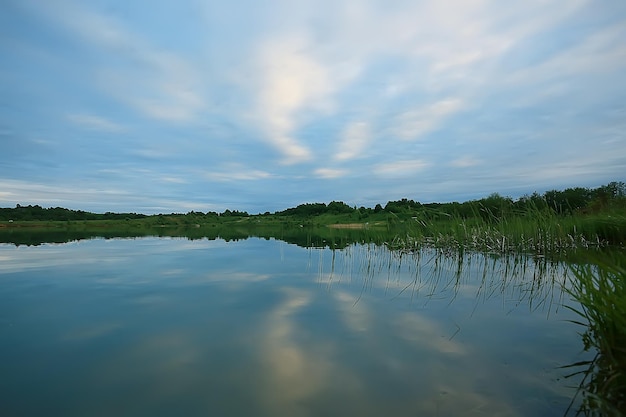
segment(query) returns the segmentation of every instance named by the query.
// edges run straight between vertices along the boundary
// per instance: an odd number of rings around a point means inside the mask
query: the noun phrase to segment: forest
[[[512,215],[526,213],[530,210],[540,212],[549,211],[557,215],[592,214],[612,210],[620,211],[626,209],[626,182],[612,182],[596,188],[579,187],[547,191],[543,194],[535,193],[514,199],[495,193],[481,199],[459,202],[435,203],[425,203],[405,198],[395,201],[389,201],[383,206],[377,203],[373,208],[351,206],[342,201],[332,201],[328,203],[304,203],[294,207],[272,213],[268,212],[251,215],[245,211],[226,209],[222,213],[212,212],[191,211],[187,213],[176,213],[149,215],[138,213],[95,213],[58,207],[45,208],[38,205],[17,205],[13,208],[0,208],[0,221],[77,221],[100,220],[128,220],[164,217],[174,218],[183,216],[203,220],[252,217],[269,217],[303,219],[311,219],[325,215],[330,222],[329,216],[337,216],[350,220],[364,221],[390,214],[403,218],[418,216],[451,216],[464,219],[479,217],[487,221],[501,219]]]

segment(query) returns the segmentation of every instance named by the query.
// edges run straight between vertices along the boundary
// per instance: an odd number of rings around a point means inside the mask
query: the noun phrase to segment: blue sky
[[[5,0],[0,3],[0,206],[36,204],[94,211],[177,212],[237,209],[254,213],[281,210],[301,203],[340,200],[352,205],[369,207],[405,197],[424,202],[466,201],[496,192],[516,198],[526,193],[577,186],[594,187],[626,178],[626,4],[623,0],[433,1],[342,0],[288,1],[135,1]]]

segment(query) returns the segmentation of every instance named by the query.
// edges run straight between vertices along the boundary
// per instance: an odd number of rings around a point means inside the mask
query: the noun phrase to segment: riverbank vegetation
[[[49,208],[34,205],[0,208],[0,231],[34,228],[130,235],[169,234],[164,230],[199,229],[192,234],[212,236],[246,235],[258,235],[265,236],[295,228],[305,228],[312,234],[326,234],[319,230],[328,226],[349,225],[348,229],[365,229],[378,236],[390,246],[405,250],[413,250],[425,245],[446,248],[458,248],[490,252],[518,252],[550,256],[561,254],[568,250],[612,245],[623,246],[626,239],[626,183],[612,182],[606,185],[592,189],[580,187],[523,196],[516,200],[495,193],[481,199],[458,203],[422,203],[406,198],[370,208],[350,206],[343,202],[307,203],[273,213],[248,214],[244,211],[226,209],[222,213],[193,211],[182,213],[149,215],[138,213],[94,213],[57,207]]]
[[[626,416],[626,257],[621,253],[611,253],[609,254],[592,254],[593,261],[572,267],[573,275],[572,286],[566,289],[574,299],[579,302],[580,308],[568,307],[579,315],[582,321],[574,321],[585,329],[582,335],[584,349],[595,355],[592,360],[579,362],[568,367],[579,369],[571,375],[581,374],[584,376],[577,394],[582,395],[582,405],[579,412],[585,415],[598,416]]]

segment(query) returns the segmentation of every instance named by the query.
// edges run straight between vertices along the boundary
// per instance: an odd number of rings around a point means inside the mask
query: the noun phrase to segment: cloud
[[[393,126],[390,131],[394,136],[402,140],[414,140],[438,128],[439,126],[446,118],[462,109],[464,105],[462,100],[457,98],[447,98],[426,106],[406,111],[398,115],[393,122]]]
[[[189,182],[186,179],[178,177],[170,176],[163,176],[158,179],[161,181],[167,183],[181,184],[185,184]]]
[[[314,171],[315,175],[320,178],[327,179],[333,179],[345,176],[348,172],[347,170],[341,169],[323,168],[319,168]]]
[[[175,53],[156,46],[150,41],[135,33],[118,20],[104,14],[86,10],[81,5],[70,2],[62,2],[54,5],[39,5],[37,9],[51,19],[77,35],[76,38],[88,45],[91,49],[90,53],[98,53],[107,58],[102,65],[97,66],[91,75],[95,78],[104,92],[138,110],[144,115],[154,119],[171,122],[180,122],[193,120],[205,106],[204,98],[199,94],[202,84],[196,71],[188,62]]]
[[[565,4],[554,2],[537,0],[511,6],[495,1],[460,2],[452,0],[448,1],[418,3],[415,11],[416,15],[425,17],[420,25],[415,39],[419,39],[412,50],[416,55],[428,58],[430,76],[444,77],[447,83],[470,82],[489,83],[497,59],[505,55],[516,45],[528,37],[533,36],[557,25],[565,19],[578,11],[589,2],[585,0],[574,0]]]
[[[311,414],[298,404],[308,403],[326,387],[331,376],[341,376],[340,366],[332,361],[332,346],[325,345],[322,341],[312,341],[312,343],[301,343],[302,335],[308,335],[298,323],[296,319],[298,313],[307,307],[311,302],[311,295],[305,291],[289,288],[284,288],[284,301],[276,306],[266,317],[258,350],[261,355],[262,379],[261,400],[271,415],[280,415],[307,416]]]
[[[299,120],[299,112],[305,109],[312,111],[324,108],[328,97],[333,92],[333,87],[328,69],[315,58],[308,50],[309,42],[305,35],[289,35],[262,42],[258,48],[257,54],[261,84],[258,89],[256,112],[267,141],[280,151],[284,158],[284,162],[289,164],[306,161],[312,157],[312,151],[295,138]]]
[[[128,196],[129,193],[125,190],[108,187],[104,188],[80,186],[67,186],[49,185],[41,183],[27,181],[6,179],[0,178],[0,188],[4,190],[4,202],[12,204],[44,204],[55,205],[71,203],[81,200],[94,201],[113,198],[113,197]]]
[[[469,155],[468,155],[452,160],[450,163],[451,166],[459,168],[466,168],[479,165],[483,162],[482,161],[473,157]]]
[[[341,140],[337,154],[335,155],[335,159],[340,160],[346,160],[358,157],[371,141],[372,137],[369,124],[365,122],[352,122],[346,126]]]
[[[25,205],[36,204],[45,207],[54,207],[59,206],[74,209],[78,209],[102,213],[107,211],[124,212],[136,212],[148,214],[157,213],[167,213],[193,210],[197,211],[216,210],[221,210],[227,207],[205,201],[196,201],[173,197],[165,197],[147,189],[146,184],[133,180],[127,181],[130,185],[119,184],[115,185],[107,182],[69,181],[63,186],[47,184],[42,182],[37,182],[7,179],[0,178],[0,188],[3,192],[0,196],[0,206],[9,207],[19,204]]]
[[[88,208],[101,203],[110,211],[117,201],[178,211],[204,196],[219,199],[230,209],[270,211],[306,201],[362,197],[361,202],[382,202],[420,191],[420,198],[456,199],[477,193],[535,188],[601,184],[615,179],[625,167],[619,151],[624,148],[623,114],[607,115],[622,104],[626,86],[620,77],[626,68],[626,7],[617,1],[599,6],[589,0],[532,0],[512,5],[494,1],[370,1],[272,2],[261,5],[180,3],[130,4],[125,7],[65,0],[50,2],[23,0],[7,9],[14,24],[7,28],[8,40],[0,45],[6,64],[0,86],[8,100],[0,118],[0,135],[5,157],[0,156],[0,177],[29,179],[86,189],[65,201],[73,207]],[[11,195],[28,196],[34,204],[56,201],[65,193],[31,193],[13,188],[0,191],[3,202]],[[106,140],[81,141],[79,128],[109,134]],[[117,190],[127,194],[103,199],[90,190]],[[119,174],[99,172],[103,167],[120,170]],[[367,191],[358,184],[368,177]]]
[[[250,169],[241,164],[228,164],[218,171],[206,171],[202,172],[202,177],[210,181],[225,182],[240,181],[252,181],[275,178],[271,173],[261,170]]]
[[[562,82],[566,77],[577,76],[588,74],[598,76],[626,69],[626,46],[623,41],[626,36],[626,30],[623,23],[619,23],[595,32],[589,35],[581,42],[562,50],[536,65],[526,67],[518,70],[506,78],[506,82],[515,86],[536,84],[548,81],[556,81],[563,92]],[[569,88],[577,86],[570,83]]]
[[[377,175],[385,177],[407,177],[422,171],[431,166],[429,162],[422,160],[401,160],[374,166],[373,172]]]
[[[623,169],[626,164],[626,157],[621,154],[607,148],[606,151],[573,156],[568,160],[561,160],[555,161],[545,160],[537,161],[531,168],[518,165],[509,169],[507,177],[512,184],[522,181],[545,185],[558,183],[572,186],[576,185],[580,186],[589,183],[599,186],[602,182],[602,178],[609,178],[616,179],[623,178]]]
[[[67,119],[73,123],[80,126],[90,129],[109,132],[118,132],[124,130],[124,127],[107,119],[103,117],[87,114],[76,113],[72,113],[67,115]]]
[[[173,154],[165,149],[149,148],[141,148],[139,149],[132,149],[128,150],[128,154],[150,160],[159,160],[166,159]]]

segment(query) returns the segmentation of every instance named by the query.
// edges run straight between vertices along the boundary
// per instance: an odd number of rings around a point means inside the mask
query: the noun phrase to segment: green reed
[[[577,395],[582,395],[582,404],[577,414],[596,416],[626,416],[626,258],[623,253],[604,256],[602,260],[571,267],[574,278],[568,291],[573,298],[580,303],[580,308],[568,307],[582,318],[573,322],[585,328],[582,338],[585,351],[589,351],[595,355],[592,360],[579,362],[568,367],[579,369],[571,375],[583,374],[584,377],[579,387]]]
[[[425,211],[409,220],[405,220],[405,225],[395,239],[390,243],[391,247],[412,250],[425,245],[453,249],[464,249],[483,252],[498,253],[525,253],[546,256],[557,255],[576,249],[596,248],[611,245],[622,245],[626,240],[626,216],[617,214],[596,216],[573,215],[565,216],[556,214],[550,210],[540,210],[532,207],[522,212],[511,213],[497,217],[478,213],[469,217],[464,217]]]

